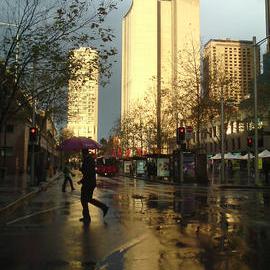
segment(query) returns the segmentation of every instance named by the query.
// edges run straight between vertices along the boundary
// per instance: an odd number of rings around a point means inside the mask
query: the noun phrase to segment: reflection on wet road
[[[56,184],[11,215],[6,220],[2,221],[0,244],[0,259],[1,269],[75,269],[132,270],[145,269],[149,270],[200,269],[268,269],[270,264],[269,254],[270,222],[270,195],[269,191],[247,190],[229,190],[219,191],[206,188],[176,187],[168,185],[152,183],[120,177],[113,178],[100,178],[95,196],[110,205],[109,213],[104,220],[98,209],[90,206],[92,221],[89,227],[83,226],[78,220],[81,215],[81,208],[79,198],[79,186],[75,192],[61,193],[61,182]]]

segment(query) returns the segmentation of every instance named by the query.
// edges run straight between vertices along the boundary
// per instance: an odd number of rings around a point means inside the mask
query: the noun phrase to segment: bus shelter
[[[146,177],[147,175],[147,168],[146,163],[147,165],[147,159],[144,157],[136,157],[136,156],[132,158],[133,162],[133,176],[138,177]]]
[[[171,155],[159,154],[149,154],[144,156],[146,159],[146,163],[147,175],[150,180],[159,179],[165,180],[169,180],[171,176],[171,173],[172,159]]]

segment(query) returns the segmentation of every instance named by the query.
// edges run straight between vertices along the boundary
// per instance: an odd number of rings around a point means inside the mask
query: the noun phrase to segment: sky
[[[258,41],[266,36],[265,23],[265,0],[200,0],[201,8],[200,12],[201,28],[201,39],[204,45],[209,39],[222,39],[229,38],[239,40],[252,40],[252,36],[256,36]],[[108,138],[110,131],[114,124],[120,116],[121,92],[121,26],[122,18],[128,10],[132,0],[123,0],[118,9],[109,15],[106,21],[114,30],[115,37],[114,45],[118,50],[118,54],[116,57],[117,62],[113,66],[113,74],[109,84],[105,87],[99,89],[99,130],[98,134],[99,140],[104,137]]]

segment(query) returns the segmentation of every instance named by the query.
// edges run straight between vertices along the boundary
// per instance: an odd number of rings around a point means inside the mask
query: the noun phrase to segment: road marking
[[[145,234],[143,235],[138,237],[134,239],[113,250],[110,254],[105,257],[99,262],[97,264],[95,270],[100,270],[107,269],[109,259],[118,253],[123,253],[127,251],[129,249],[137,245],[143,241],[147,238],[147,235]]]
[[[54,207],[44,210],[30,214],[29,214],[25,216],[20,217],[14,220],[7,222],[6,225],[10,225],[19,221],[27,219],[34,216],[42,214],[48,212],[52,211],[57,209],[64,208],[64,206],[56,206],[58,207]]]

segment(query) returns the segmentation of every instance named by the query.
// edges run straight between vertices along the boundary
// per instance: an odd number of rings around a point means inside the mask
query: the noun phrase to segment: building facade
[[[218,39],[216,40],[211,40],[205,45],[204,52],[204,76],[209,78],[214,77],[216,72],[223,77],[225,85],[224,94],[225,99],[233,100],[237,104],[238,104],[249,95],[253,88],[252,83],[254,76],[254,62],[253,45],[252,41],[234,40],[227,39],[225,40]],[[215,87],[209,87],[210,96],[218,98],[220,95],[220,87]],[[259,49],[258,47],[257,55],[258,59],[257,63],[259,63]],[[225,79],[228,81],[226,85]],[[258,68],[258,75],[259,73],[259,66]]]
[[[180,52],[193,47],[200,47],[200,35],[199,0],[133,0],[132,6],[123,20],[122,37],[122,85],[121,108],[121,114],[124,115],[134,103],[142,101],[144,97],[150,89],[154,89],[164,87],[164,83],[170,86],[173,80],[177,75],[177,59]]]
[[[74,67],[69,83],[68,96],[68,115],[67,128],[71,130],[75,136],[89,137],[97,141],[98,127],[98,87],[99,77],[97,61],[98,61],[98,55],[96,51],[89,48],[80,48],[72,51],[71,62]]]
[[[0,178],[5,175],[26,175],[30,173],[31,159],[31,143],[29,140],[29,131],[32,124],[30,117],[24,114],[24,112],[19,112],[19,113],[10,118],[6,126],[6,131],[0,130]],[[46,180],[46,176],[52,176],[52,168],[55,168],[59,166],[59,154],[56,148],[56,140],[57,132],[54,123],[50,117],[46,117],[40,112],[36,114],[36,126],[38,130],[38,139],[35,145],[35,151],[34,155],[36,168],[35,173],[38,182]],[[39,178],[43,176],[43,180]]]

